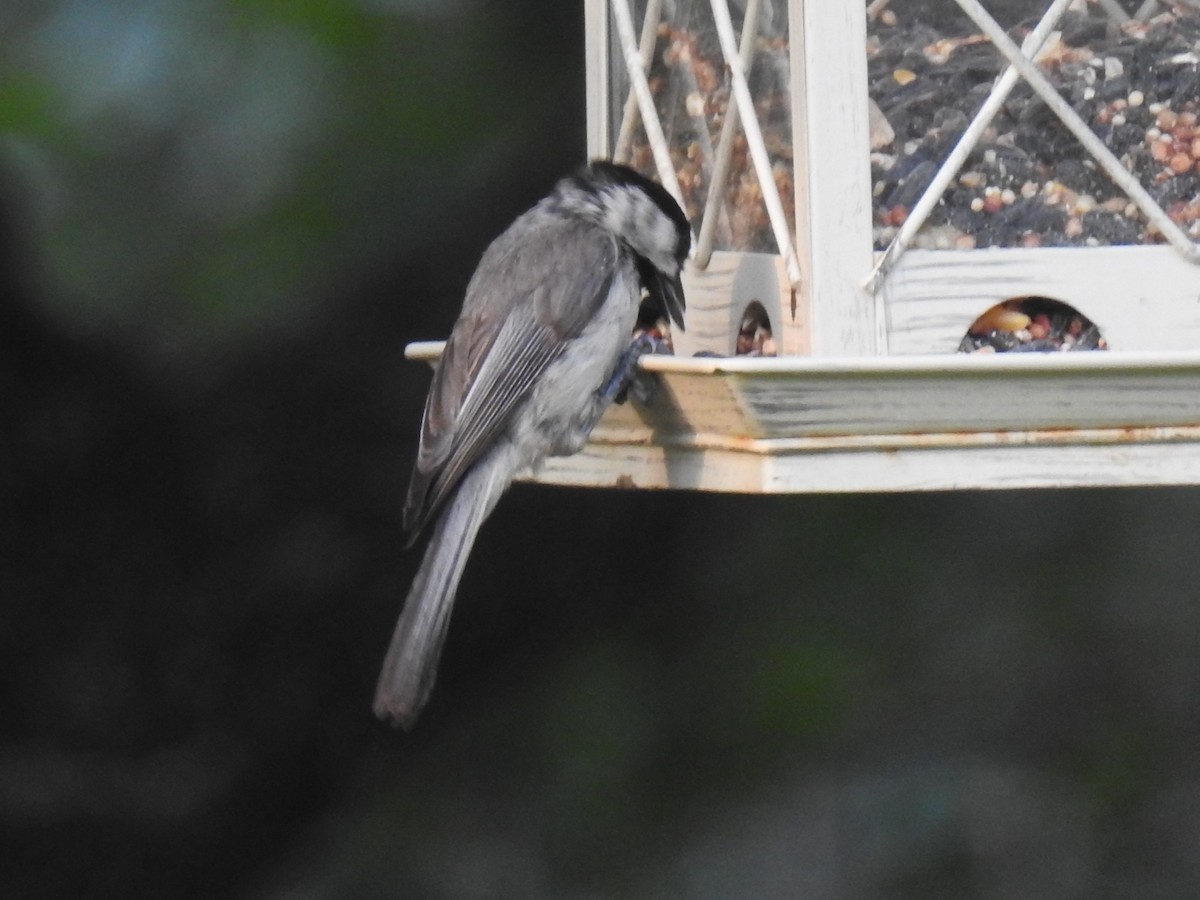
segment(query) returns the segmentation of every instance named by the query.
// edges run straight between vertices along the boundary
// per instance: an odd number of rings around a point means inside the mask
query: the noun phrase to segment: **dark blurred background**
[[[444,336],[486,242],[584,156],[582,2],[455,0],[5,0],[0,17],[0,897],[23,898],[1169,898],[1200,895],[1200,673],[1196,490],[1161,490],[772,498],[514,488],[484,531],[461,591],[438,691],[414,734],[390,731],[369,712],[375,674],[418,556],[403,550],[399,513],[429,371],[401,358],[405,342]]]

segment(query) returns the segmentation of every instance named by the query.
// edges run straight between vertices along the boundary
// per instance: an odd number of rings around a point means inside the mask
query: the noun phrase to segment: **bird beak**
[[[681,332],[685,331],[684,324],[685,298],[681,280],[681,274],[677,273],[672,279],[660,274],[660,285],[663,303],[670,318],[674,325]]]

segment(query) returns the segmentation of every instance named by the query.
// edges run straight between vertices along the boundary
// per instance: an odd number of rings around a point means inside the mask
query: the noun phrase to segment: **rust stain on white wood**
[[[1200,479],[1200,431],[1148,430],[1139,433],[1122,430],[1069,435],[1037,433],[982,435],[964,441],[962,435],[914,435],[912,440],[877,446],[838,446],[837,442],[765,453],[706,446],[638,446],[590,444],[579,456],[551,459],[535,479],[540,483],[572,486],[661,488],[750,493],[814,493],[885,492],[1196,484]]]
[[[675,488],[749,493],[948,490],[955,489],[1200,483],[1200,351],[1165,353],[1102,353],[830,359],[789,357],[776,359],[647,357],[642,364],[659,382],[649,407],[631,403],[609,409],[580,455],[550,460],[531,481],[599,487]],[[439,342],[408,347],[409,358],[436,361]]]

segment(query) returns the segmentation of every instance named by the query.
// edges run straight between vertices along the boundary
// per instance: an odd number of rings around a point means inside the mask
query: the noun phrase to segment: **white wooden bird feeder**
[[[1200,483],[1200,63],[1200,21],[1191,2],[1127,4],[1106,0],[586,0],[588,155],[625,161],[659,180],[680,200],[693,224],[697,245],[685,273],[687,332],[674,335],[675,355],[642,360],[661,382],[653,403],[612,408],[582,454],[550,461],[533,479],[546,483],[755,492],[858,491]],[[1073,157],[1069,167],[1021,146],[1021,135],[1050,136]],[[972,98],[967,114],[939,107],[948,89]],[[410,356],[430,356],[436,345],[413,345]],[[1044,339],[1047,323],[1061,332],[1057,343]],[[1086,345],[1104,352],[1062,352]]]

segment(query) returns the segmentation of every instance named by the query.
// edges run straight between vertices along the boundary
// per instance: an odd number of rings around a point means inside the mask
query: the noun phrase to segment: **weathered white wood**
[[[549,460],[535,480],[546,484],[647,489],[662,488],[749,493],[815,493],[880,492],[1200,484],[1200,429],[1165,430],[1160,437],[1119,431],[1093,434],[1092,439],[1068,443],[1051,440],[1042,443],[1040,433],[979,435],[996,443],[936,443],[932,435],[917,435],[910,441],[872,447],[821,446],[812,438],[813,446],[769,454],[724,448],[590,443],[580,455]]]
[[[731,323],[733,315],[733,284],[738,272],[739,254],[717,251],[712,255],[706,268],[702,270],[690,262],[685,266],[682,279],[686,301],[685,321],[686,331],[673,335],[676,354],[690,356],[703,351],[727,355],[732,353],[737,326]]]
[[[660,438],[670,431],[672,423],[685,422],[687,432],[711,439],[787,439],[819,435],[877,435],[932,432],[980,432],[1004,430],[1127,428],[1200,424],[1200,353],[1164,354],[1074,353],[1050,356],[1043,354],[851,359],[645,359],[643,368],[658,373],[664,387],[664,400],[648,413]]]
[[[686,331],[674,336],[677,356],[690,356],[703,352],[732,355],[735,348],[735,340],[745,308],[751,301],[758,301],[767,310],[780,353],[804,354],[808,347],[807,317],[801,309],[794,315],[791,309],[792,295],[782,261],[777,255],[714,251],[707,267],[703,271],[690,264],[685,267],[683,278],[687,307],[685,317]]]
[[[868,155],[868,121],[865,11],[862,4],[837,0],[790,0],[790,41],[798,251],[805,293],[811,316],[811,351],[819,356],[866,356],[882,352],[874,298],[862,287],[873,269],[871,188]]]
[[[809,309],[808,298],[804,293],[790,289],[785,262],[781,257],[770,257],[774,265],[776,283],[780,289],[779,300],[781,308],[781,318],[772,317],[771,321],[777,345],[777,352],[781,355],[812,355],[811,313]]]
[[[1200,348],[1200,268],[1185,261],[1168,246],[1002,249],[963,251],[910,251],[897,266],[882,289],[887,314],[890,350],[894,355],[953,352],[974,318],[991,306],[1005,299],[1033,295],[1050,297],[1072,305],[1098,325],[1111,348],[1134,351],[1166,351]]]
[[[585,69],[586,141],[588,158],[608,157],[612,150],[611,119],[610,51],[609,14],[607,0],[584,0],[585,32]]]
[[[831,359],[780,358],[774,359],[649,357],[642,367],[658,376],[659,388],[648,408],[631,404],[610,408],[581,455],[549,461],[535,480],[559,484],[677,488],[758,493],[1200,483],[1200,351],[1156,354],[1102,353]],[[436,359],[439,343],[410,346],[411,358]]]

